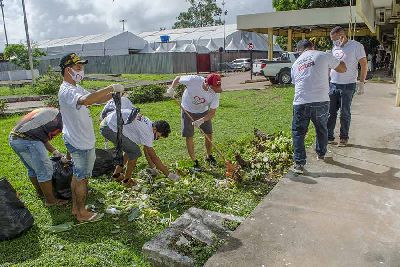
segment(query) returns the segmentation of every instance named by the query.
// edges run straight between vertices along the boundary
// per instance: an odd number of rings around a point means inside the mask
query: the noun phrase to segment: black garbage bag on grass
[[[14,238],[18,236],[29,229],[33,225],[34,221],[31,213],[19,199],[15,190],[8,181],[3,177],[0,181],[0,241]]]
[[[73,163],[71,162],[63,163],[60,158],[56,158],[54,157],[50,159],[53,161],[53,177],[52,175],[53,190],[55,194],[56,197],[61,199],[65,199],[67,200],[72,198],[71,186],[71,182],[73,174]]]
[[[115,166],[113,160],[115,156],[115,152],[116,153],[114,148],[110,149],[97,149],[96,147],[96,158],[93,169],[92,174],[93,177],[98,177],[103,175],[107,175],[111,174],[114,170]]]

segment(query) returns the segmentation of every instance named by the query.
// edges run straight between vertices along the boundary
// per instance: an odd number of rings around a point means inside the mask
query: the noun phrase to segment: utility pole
[[[25,29],[27,42],[29,61],[31,71],[32,79],[32,85],[36,84],[35,83],[35,79],[33,69],[33,63],[31,46],[29,36],[28,28],[28,24],[26,15],[25,4],[24,0],[22,0],[22,3],[24,18]]]
[[[4,8],[3,0],[0,0],[0,5],[2,13],[3,22],[5,35],[6,41],[6,46],[8,46],[8,39],[6,30],[6,26],[5,22],[4,13],[3,6]]]
[[[123,19],[119,21],[122,22],[123,30],[124,33],[125,31],[125,27],[124,26],[126,21],[127,23],[127,20],[126,19]]]
[[[222,7],[223,13],[223,25],[224,29],[223,27],[224,37],[223,44],[224,50],[225,52],[226,43],[226,39],[225,41],[226,37],[225,22],[225,17],[227,14],[227,10],[225,10],[225,4],[226,4],[225,0],[223,0],[222,3],[223,9]]]

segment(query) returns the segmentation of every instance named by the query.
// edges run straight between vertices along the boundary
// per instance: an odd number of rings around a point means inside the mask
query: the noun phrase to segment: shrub
[[[52,95],[50,96],[44,100],[45,105],[49,107],[59,108],[59,104],[58,97],[57,95]]]
[[[0,115],[3,115],[5,111],[7,108],[7,104],[4,100],[0,100]]]
[[[176,87],[175,92],[175,97],[181,98],[185,89],[186,89],[186,85],[182,84],[180,84]]]
[[[56,95],[58,92],[61,84],[63,80],[63,78],[60,74],[56,72],[49,66],[49,68],[46,74],[40,76],[37,80],[34,88],[34,92],[37,94],[42,95]]]
[[[164,85],[152,84],[154,85],[146,85],[135,87],[129,95],[128,97],[132,102],[133,103],[142,103],[155,102],[164,100],[164,95],[166,92],[167,87]]]

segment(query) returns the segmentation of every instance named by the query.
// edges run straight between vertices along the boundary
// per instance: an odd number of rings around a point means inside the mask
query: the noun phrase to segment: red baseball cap
[[[215,73],[210,73],[206,78],[206,80],[207,84],[211,86],[214,91],[218,93],[222,92],[221,85],[221,76],[219,74]]]

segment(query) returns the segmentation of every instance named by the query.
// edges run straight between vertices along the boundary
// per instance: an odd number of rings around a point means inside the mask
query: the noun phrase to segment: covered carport
[[[400,0],[356,0],[356,6],[308,9],[254,14],[241,15],[237,17],[237,24],[238,30],[251,31],[267,34],[270,36],[288,36],[288,50],[290,51],[292,47],[292,38],[303,38],[320,37],[329,36],[330,30],[335,26],[339,25],[347,29],[350,36],[374,36],[386,47],[391,49],[394,61],[394,76],[398,90],[397,89],[396,105],[400,107],[400,58],[397,56],[400,51]],[[268,57],[271,61],[272,57],[273,38],[267,40],[269,49]]]

